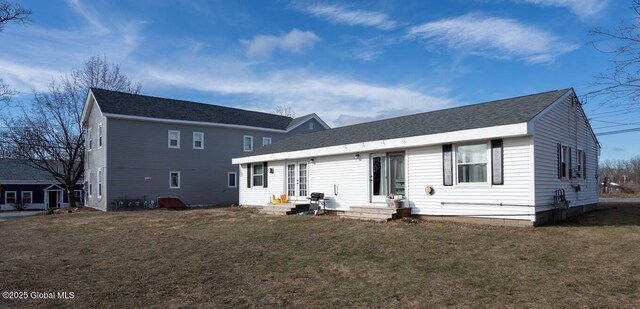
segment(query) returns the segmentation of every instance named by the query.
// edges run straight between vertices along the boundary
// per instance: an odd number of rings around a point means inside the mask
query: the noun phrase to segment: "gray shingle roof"
[[[288,128],[290,128],[300,123],[301,122],[308,120],[311,117],[315,115],[318,116],[314,113],[295,118],[292,119],[288,126]]]
[[[58,183],[49,173],[40,169],[34,167],[25,161],[17,159],[0,159],[0,181],[12,180],[37,181],[54,182]]]
[[[282,130],[286,130],[293,120],[291,117],[277,115],[215,105],[163,98],[120,92],[95,88],[90,88],[103,113],[164,119],[181,120],[239,125]]]
[[[527,122],[554,102],[571,89],[569,88],[524,96],[453,108],[387,119],[336,128],[306,134],[296,135],[268,146],[259,149],[244,157],[317,148],[397,138],[416,136],[487,127]]]

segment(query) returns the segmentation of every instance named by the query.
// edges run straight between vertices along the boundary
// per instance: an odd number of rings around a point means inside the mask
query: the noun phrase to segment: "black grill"
[[[313,192],[310,196],[310,200],[315,201],[317,201],[321,199],[324,199],[324,193]]]
[[[310,200],[310,205],[316,205],[318,209],[318,211],[323,209],[323,214],[325,210],[325,204],[324,193],[314,192],[309,195],[311,196],[307,198]]]

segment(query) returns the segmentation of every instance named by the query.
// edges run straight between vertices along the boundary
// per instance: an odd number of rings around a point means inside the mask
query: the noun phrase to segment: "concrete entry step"
[[[350,219],[356,219],[374,221],[385,221],[407,217],[411,216],[411,208],[392,208],[376,206],[351,206],[349,211],[339,215],[340,217]]]
[[[297,204],[293,203],[273,204],[269,203],[266,207],[265,205],[259,212],[263,214],[276,215],[289,215],[296,214],[300,212],[309,210],[309,204]]]

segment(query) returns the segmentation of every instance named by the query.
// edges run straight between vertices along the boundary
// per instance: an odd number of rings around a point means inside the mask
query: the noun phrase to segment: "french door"
[[[291,163],[287,163],[286,168],[286,184],[287,194],[290,200],[300,200],[305,199],[308,195],[308,164],[305,162],[293,162]]]

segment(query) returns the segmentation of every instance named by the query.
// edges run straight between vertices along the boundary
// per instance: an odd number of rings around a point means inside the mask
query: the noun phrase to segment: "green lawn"
[[[264,216],[243,208],[225,208],[182,211],[135,211],[111,213],[83,210],[71,214],[45,215],[0,223],[0,286],[3,291],[73,291],[76,297],[71,300],[0,300],[0,307],[161,307],[364,307],[494,307],[629,308],[640,307],[640,205],[627,204],[601,205],[597,211],[562,225],[533,228],[498,227],[409,220],[404,222],[375,223],[341,220],[336,217],[289,216],[285,217]]]

